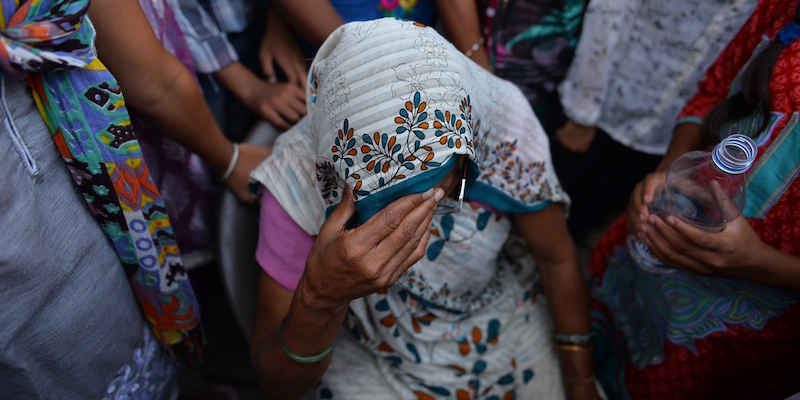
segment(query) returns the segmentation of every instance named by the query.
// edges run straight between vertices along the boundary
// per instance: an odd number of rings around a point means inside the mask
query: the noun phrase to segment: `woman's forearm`
[[[342,19],[328,0],[278,0],[276,3],[282,14],[286,19],[291,27],[301,36],[316,47],[321,46],[328,36],[340,26],[344,24],[344,20]]]
[[[752,252],[750,261],[749,262],[754,273],[749,273],[746,278],[762,285],[781,288],[797,292],[800,292],[800,257],[783,252],[772,247],[760,241],[756,250]]]
[[[278,332],[276,328],[269,334],[255,339],[251,356],[260,382],[270,399],[296,398],[309,390],[318,383],[330,364],[332,353],[318,362],[305,364],[292,360],[281,347],[278,337]],[[329,308],[322,305],[306,297],[302,278],[294,295],[282,329],[281,334],[284,344],[292,353],[303,356],[317,355],[329,348],[335,341],[346,314],[347,307]],[[279,327],[279,323],[272,326]]]
[[[489,71],[491,71],[491,67],[487,53],[485,44],[478,44],[482,37],[481,28],[477,5],[474,0],[436,0],[436,4],[438,12],[447,33],[447,37],[460,52],[467,53],[470,49],[471,59]],[[473,49],[477,44],[477,49]]]
[[[175,61],[171,67],[177,70],[174,74],[165,74],[164,82],[156,85],[165,89],[150,99],[128,98],[129,106],[141,114],[158,128],[160,132],[169,137],[204,159],[218,175],[222,175],[227,168],[233,154],[233,145],[224,135],[216,123],[195,81],[189,72],[177,60],[171,59]],[[129,91],[121,82],[122,89],[127,95]]]
[[[560,204],[553,204],[543,210],[534,213],[515,216],[515,221],[519,230],[528,243],[535,258],[554,321],[556,331],[563,334],[585,334],[590,331],[589,304],[587,286],[580,268],[576,247],[567,230],[563,208]],[[591,378],[593,374],[590,348],[559,349],[562,369],[567,384],[571,385],[580,380]]]
[[[190,72],[162,46],[156,37],[138,2],[134,0],[96,0],[91,3],[89,14],[97,31],[96,44],[99,59],[104,63],[117,80],[124,94],[127,106],[137,111],[163,133],[202,157],[219,173],[224,172],[233,154],[233,146],[224,136],[214,120]]]
[[[666,172],[675,160],[684,154],[691,151],[703,149],[703,144],[701,134],[701,125],[690,122],[678,124],[674,130],[672,139],[666,153],[658,167],[656,168],[656,172]]]

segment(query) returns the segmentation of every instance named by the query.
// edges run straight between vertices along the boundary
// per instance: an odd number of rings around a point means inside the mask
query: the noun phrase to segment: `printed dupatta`
[[[308,116],[316,153],[317,177],[322,195],[329,210],[337,205],[344,187],[349,186],[353,193],[359,220],[363,222],[397,198],[430,189],[449,172],[459,155],[467,158],[467,197],[507,214],[535,212],[551,202],[568,202],[552,169],[547,137],[522,93],[515,85],[494,76],[467,58],[433,29],[413,22],[386,18],[374,21],[346,24],[335,31],[320,48],[312,65],[307,92]]]
[[[163,202],[148,172],[119,87],[113,76],[95,56],[94,47],[95,31],[86,14],[89,7],[89,0],[29,0],[19,4],[14,0],[2,0],[2,14],[0,18],[0,77],[26,78],[33,91],[34,99],[53,138],[92,214],[114,247],[147,319],[153,326],[155,334],[165,346],[182,343],[191,361],[198,361],[201,355],[199,327],[199,309],[182,261]]]

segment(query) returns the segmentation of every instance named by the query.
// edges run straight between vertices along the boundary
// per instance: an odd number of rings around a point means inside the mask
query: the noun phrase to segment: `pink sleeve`
[[[298,226],[269,191],[265,190],[262,197],[261,206],[258,246],[256,252],[257,260],[265,272],[276,281],[291,291],[295,290],[304,270],[306,261],[315,239]]]

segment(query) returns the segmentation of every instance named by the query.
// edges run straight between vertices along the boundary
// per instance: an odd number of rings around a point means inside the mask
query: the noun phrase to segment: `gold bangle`
[[[484,37],[481,36],[478,41],[471,46],[472,47],[463,53],[469,58],[471,58],[478,49],[483,45],[485,41]]]
[[[594,349],[592,345],[585,346],[566,344],[556,344],[556,348],[560,350],[569,351],[583,351],[590,352]]]

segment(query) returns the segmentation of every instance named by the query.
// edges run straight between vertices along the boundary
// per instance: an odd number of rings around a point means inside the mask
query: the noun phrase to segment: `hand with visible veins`
[[[392,286],[408,268],[422,258],[430,235],[430,225],[435,204],[444,197],[444,190],[439,188],[415,195],[406,196],[394,202],[371,217],[365,224],[351,230],[345,228],[355,213],[355,205],[349,187],[343,194],[341,202],[323,225],[307,260],[305,272],[297,289],[305,299],[323,309],[346,308],[352,300]]]

